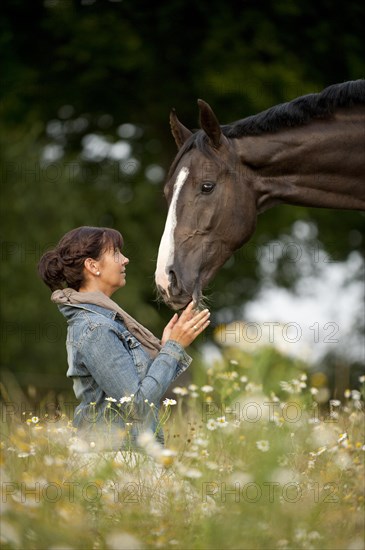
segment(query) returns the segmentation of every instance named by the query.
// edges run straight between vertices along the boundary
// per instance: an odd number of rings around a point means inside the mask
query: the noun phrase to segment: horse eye
[[[206,182],[201,185],[201,189],[202,193],[207,194],[211,193],[213,190],[215,186],[215,184],[211,182]]]

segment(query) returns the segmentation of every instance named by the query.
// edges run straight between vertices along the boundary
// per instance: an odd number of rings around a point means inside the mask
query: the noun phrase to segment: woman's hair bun
[[[64,269],[61,258],[56,248],[45,253],[42,257],[38,265],[38,272],[40,276],[45,283],[52,291],[63,288],[66,281],[64,273]]]

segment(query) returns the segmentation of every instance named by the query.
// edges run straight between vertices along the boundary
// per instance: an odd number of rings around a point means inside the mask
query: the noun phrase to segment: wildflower
[[[194,442],[196,445],[206,447],[208,444],[208,440],[200,438],[196,438],[194,441]]]
[[[240,380],[242,383],[246,383],[248,381],[248,377],[246,376],[242,376],[241,375]]]
[[[54,464],[54,458],[50,455],[44,455],[43,459],[46,466],[50,466]]]
[[[212,386],[208,385],[205,385],[201,387],[201,391],[204,393],[208,393],[213,392],[214,388]]]
[[[202,474],[199,470],[194,468],[189,468],[191,469],[188,469],[184,472],[182,472],[185,476],[190,478],[193,479],[197,479],[201,477],[202,475]]]
[[[37,424],[39,422],[39,418],[37,416],[33,416],[31,420],[32,423]]]
[[[214,431],[217,427],[216,421],[212,418],[210,418],[207,423],[207,429],[211,431]]]
[[[342,470],[347,470],[351,467],[352,463],[351,459],[349,455],[346,451],[344,451],[334,456],[334,460],[338,467]]]
[[[361,398],[361,393],[357,390],[352,390],[351,392],[351,396],[353,400],[360,400]]]
[[[291,394],[297,394],[301,393],[302,389],[307,387],[305,381],[296,379],[292,379],[290,382],[286,381],[280,381],[280,385],[281,389]]]
[[[159,461],[163,466],[167,468],[171,466],[173,463],[177,455],[176,451],[170,450],[172,449],[163,449],[159,457]]]
[[[365,381],[365,375],[363,375],[359,377],[359,381],[362,383],[364,383]]]
[[[189,458],[198,458],[198,454],[195,449],[195,451],[185,451],[184,453],[184,457]]]
[[[344,395],[347,399],[348,398],[351,396],[351,391],[350,389],[346,389],[344,393]]]
[[[138,550],[142,548],[142,544],[141,541],[131,534],[126,532],[122,532],[120,531],[114,531],[108,534],[106,538],[107,546],[109,548],[112,550],[120,550],[121,548],[133,550]]]
[[[149,405],[151,409],[155,407],[154,403],[152,401]]]
[[[342,434],[341,433],[338,439],[338,443],[340,443],[346,440],[348,437],[347,433],[346,432]]]
[[[252,382],[249,382],[246,386],[246,388],[245,388],[247,392],[256,393],[262,391],[262,384],[256,384]]]
[[[145,447],[150,444],[155,442],[155,439],[152,431],[147,431],[140,433],[138,436],[138,443],[143,447]]]
[[[205,465],[210,470],[217,470],[219,467],[217,463],[212,461],[207,461]],[[217,486],[216,490],[212,490],[215,492],[219,491]]]
[[[199,396],[199,394],[197,392],[193,391],[190,393],[190,397],[193,398],[198,398]]]
[[[319,390],[317,389],[319,388],[311,387],[310,389],[310,393],[313,395],[317,395]]]
[[[323,446],[325,447],[322,447],[317,451],[316,456],[319,456],[324,453],[327,449],[327,447]]]
[[[88,452],[89,448],[86,441],[80,439],[76,437],[74,437],[70,439],[70,444],[69,449],[70,453],[77,452],[83,453],[84,452]]]
[[[163,402],[163,404],[165,407],[170,406],[176,405],[177,401],[173,399],[170,399],[166,398]]]
[[[172,391],[174,394],[184,396],[188,394],[189,393],[187,389],[188,388],[182,387],[176,386],[178,387],[173,388]]]
[[[256,445],[259,450],[263,452],[267,452],[269,450],[270,446],[269,441],[265,440],[260,440],[256,442]]]
[[[237,360],[230,360],[230,362],[229,360],[230,364],[234,365],[238,365],[239,364]]]
[[[93,448],[95,448],[96,445],[94,441],[91,441],[90,443],[90,447]]]
[[[111,397],[107,397],[106,396],[105,401],[112,402],[117,402],[117,401],[115,398]]]
[[[190,384],[188,387],[189,390],[193,392],[196,392],[194,391],[198,390],[198,386],[195,384]]]
[[[331,399],[333,400],[330,400],[330,406],[335,407],[339,407],[341,405],[341,401],[335,399]]]
[[[219,378],[225,380],[233,380],[237,378],[238,378],[238,373],[235,371],[226,371],[216,376]]]
[[[228,423],[225,418],[225,416],[224,416],[216,418],[216,422],[217,426],[218,426],[222,428],[227,426],[228,424]]]
[[[360,399],[356,400],[354,398],[354,404],[353,402],[354,408],[355,408],[359,410],[362,410],[363,406],[362,401]]]
[[[132,397],[130,396],[125,396],[123,397],[119,400],[121,404],[125,403],[130,402],[132,401]]]

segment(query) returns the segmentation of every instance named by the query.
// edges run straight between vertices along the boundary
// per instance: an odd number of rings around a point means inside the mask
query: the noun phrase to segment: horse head
[[[165,228],[159,250],[156,274],[156,284],[165,302],[175,309],[183,308],[192,298],[197,304],[201,299],[203,289],[229,257],[251,237],[255,228],[257,215],[278,204],[289,204],[309,207],[356,210],[365,211],[364,161],[365,79],[331,85],[319,93],[306,95],[227,125],[221,126],[209,105],[198,99],[201,130],[192,133],[179,122],[173,110],[170,115],[171,129],[179,150],[168,175],[165,192],[169,207]]]
[[[216,117],[209,105],[202,100],[198,100],[201,129],[194,133],[187,129],[178,119],[174,110],[170,114],[170,122],[172,133],[178,147],[178,153],[171,166],[164,191],[168,204],[168,214],[159,249],[155,279],[158,290],[166,304],[175,309],[183,308],[192,298],[198,304],[202,297],[202,291],[235,250],[248,240],[254,231],[256,223],[256,198],[250,182],[249,170],[244,170],[244,165],[235,147],[235,139],[229,139],[224,135]]]

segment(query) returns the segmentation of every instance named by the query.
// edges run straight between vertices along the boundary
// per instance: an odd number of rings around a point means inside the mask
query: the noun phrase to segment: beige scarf
[[[154,336],[151,332],[138,322],[126,312],[115,302],[103,293],[99,291],[91,292],[79,292],[71,288],[67,288],[62,290],[57,290],[52,293],[51,299],[54,303],[63,305],[72,304],[93,304],[115,312],[121,315],[126,327],[139,341],[152,358],[156,357],[162,346],[160,340]]]

